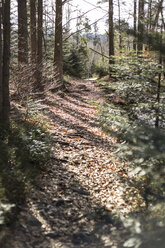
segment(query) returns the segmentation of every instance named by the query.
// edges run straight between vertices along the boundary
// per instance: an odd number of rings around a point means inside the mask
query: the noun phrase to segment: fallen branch
[[[109,56],[107,56],[97,51],[92,48],[89,48],[89,49],[98,54],[108,59],[109,59]]]

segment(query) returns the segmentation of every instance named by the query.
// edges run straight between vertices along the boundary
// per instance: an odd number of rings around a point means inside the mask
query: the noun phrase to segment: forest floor
[[[29,196],[27,203],[22,209],[15,224],[11,228],[10,234],[3,248],[68,248],[81,247],[98,248],[107,247],[112,248],[119,247],[123,247],[124,241],[128,239],[129,231],[123,225],[121,217],[133,210],[135,204],[134,199],[125,197],[131,191],[136,195],[133,188],[129,187],[129,179],[125,165],[120,166],[113,154],[114,150],[114,145],[118,140],[108,135],[104,134],[99,126],[99,122],[97,118],[98,106],[105,101],[104,92],[97,85],[97,83],[90,80],[71,81],[68,93],[49,93],[42,102],[42,104],[46,110],[45,115],[49,118],[50,124],[50,132],[53,137],[54,141],[51,158],[47,165],[47,169],[37,179],[34,187]]]

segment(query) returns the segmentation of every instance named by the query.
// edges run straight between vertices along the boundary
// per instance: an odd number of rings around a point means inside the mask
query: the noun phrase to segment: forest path
[[[124,238],[123,227],[116,214],[119,210],[123,215],[130,210],[131,206],[129,202],[125,202],[123,197],[128,187],[126,178],[127,174],[125,168],[118,167],[114,157],[111,154],[114,148],[115,139],[103,133],[99,125],[97,118],[97,105],[101,104],[104,100],[104,94],[98,86],[92,81],[78,80],[80,81],[73,81],[67,94],[61,93],[51,94],[47,96],[43,103],[47,110],[45,113],[50,121],[50,130],[51,134],[54,138],[54,145],[52,148],[52,157],[46,172],[41,175],[36,182],[35,188],[32,191],[26,207],[20,212],[18,220],[12,232],[12,236],[6,244],[5,248],[69,248],[80,247],[98,248],[107,247],[112,248],[119,247],[123,247]]]

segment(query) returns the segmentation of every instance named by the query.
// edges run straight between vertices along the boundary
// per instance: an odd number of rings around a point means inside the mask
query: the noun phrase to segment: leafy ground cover
[[[103,130],[118,139],[118,143],[116,145],[116,155],[121,162],[126,161],[129,175],[134,175],[134,180],[133,184],[137,190],[139,188],[139,193],[142,197],[145,203],[144,208],[145,213],[140,221],[145,231],[142,235],[146,243],[144,247],[163,247],[162,239],[164,224],[164,205],[165,195],[164,178],[165,172],[164,168],[165,160],[165,137],[164,122],[165,118],[164,103],[164,84],[161,80],[160,97],[159,102],[157,97],[158,87],[158,77],[162,71],[161,67],[158,63],[154,63],[148,58],[134,58],[126,56],[124,59],[128,60],[126,64],[119,63],[115,66],[117,70],[116,77],[117,81],[100,81],[100,85],[104,90],[107,99],[100,108],[99,117]],[[154,75],[152,67],[155,66]],[[161,224],[163,226],[159,228]]]
[[[34,114],[30,113],[30,108],[28,114],[23,111],[23,109],[19,110],[19,109],[15,103],[12,107],[12,119],[11,123],[9,127],[1,130],[0,145],[0,171],[1,169],[0,178],[0,224],[2,227],[11,223],[16,217],[21,207],[25,202],[29,191],[33,186],[34,179],[37,177],[42,170],[42,168],[45,164],[49,158],[50,154],[50,143],[51,139],[46,130],[43,124],[39,120],[37,123],[37,117],[34,118]],[[38,116],[36,108],[35,109],[35,115]],[[1,235],[0,239],[3,239],[3,235]]]

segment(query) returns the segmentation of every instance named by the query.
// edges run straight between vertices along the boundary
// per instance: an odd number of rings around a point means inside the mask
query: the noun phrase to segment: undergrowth
[[[129,56],[127,55],[120,58],[114,67],[116,82],[110,82],[100,81],[99,84],[104,90],[107,101],[102,104],[99,108],[99,116],[100,124],[105,132],[117,137],[118,141],[116,145],[116,149],[114,153],[121,162],[126,161],[129,171],[129,175],[134,177],[133,186],[137,188],[145,204],[145,209],[141,207],[141,214],[137,215],[130,212],[130,229],[133,230],[132,238],[125,243],[124,247],[163,247],[164,238],[165,217],[164,213],[165,189],[165,185],[164,181],[165,175],[165,121],[165,110],[164,106],[165,100],[165,91],[162,79],[160,93],[161,97],[159,103],[157,100],[157,88],[158,76],[163,72],[163,68],[157,61],[153,62],[153,59],[147,58],[139,58],[134,55]],[[156,126],[157,120],[159,120],[159,127]]]
[[[10,126],[4,130],[4,128],[0,130],[0,172],[0,225],[9,224],[16,216],[16,214],[19,210],[20,206],[24,203],[29,192],[38,176],[45,167],[49,160],[52,140],[46,129],[46,126],[44,125],[43,118],[39,112],[34,111],[33,106],[28,110],[28,114],[21,120],[11,120]]]

